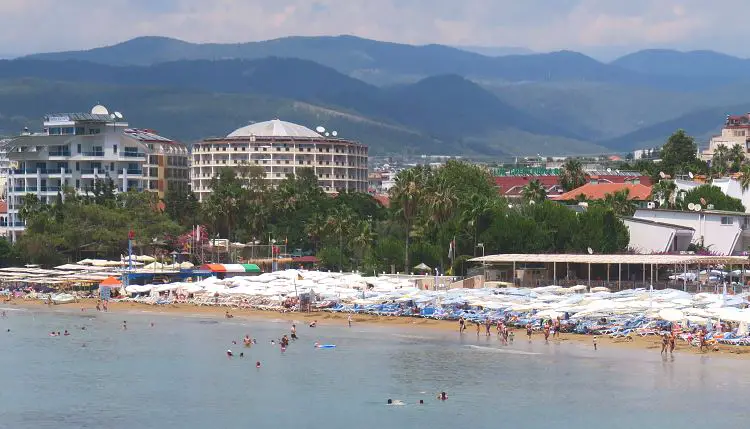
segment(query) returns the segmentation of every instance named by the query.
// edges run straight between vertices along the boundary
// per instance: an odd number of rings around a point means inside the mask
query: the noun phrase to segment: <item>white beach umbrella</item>
[[[661,319],[671,322],[681,321],[681,320],[685,319],[685,314],[681,311],[676,309],[670,308],[665,308],[660,310],[658,314]]]

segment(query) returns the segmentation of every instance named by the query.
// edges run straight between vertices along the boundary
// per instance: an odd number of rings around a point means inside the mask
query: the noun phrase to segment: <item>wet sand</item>
[[[198,306],[191,304],[152,305],[130,302],[109,302],[109,312],[128,312],[219,317],[225,317],[226,310],[236,318],[285,320],[308,324],[314,320],[320,325],[336,325],[345,326],[348,322],[349,313],[335,313],[320,311],[307,313],[270,311],[210,306]],[[437,330],[444,332],[453,331],[458,332],[458,321],[403,317],[383,316],[360,314],[352,314],[353,324],[365,324],[379,326]],[[661,338],[656,336],[643,336],[633,335],[631,340],[621,339],[613,339],[605,335],[597,336],[598,348],[616,347],[637,350],[648,350],[658,354],[661,349]],[[750,359],[750,346],[717,345],[717,349],[704,354],[696,347],[691,347],[684,341],[677,339],[675,353],[702,354],[732,358]],[[84,299],[76,303],[57,305],[52,305],[50,309],[60,309],[66,311],[77,311],[96,312],[96,301],[92,299]],[[550,338],[549,342],[554,343],[573,342],[588,345],[593,348],[593,336],[568,333],[562,333],[559,338]],[[37,300],[14,299],[8,302],[1,302],[0,306],[28,308],[48,308],[47,303]],[[526,341],[527,337],[524,329],[515,329],[515,341]],[[477,336],[474,324],[469,324],[463,336]],[[543,333],[535,331],[531,341],[544,341]],[[479,336],[486,336],[482,325]],[[491,332],[495,336],[496,331],[494,325]]]

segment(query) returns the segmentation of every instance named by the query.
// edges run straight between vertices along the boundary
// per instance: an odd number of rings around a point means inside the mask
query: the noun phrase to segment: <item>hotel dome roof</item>
[[[277,119],[248,125],[237,129],[227,135],[228,138],[237,137],[248,137],[252,136],[265,137],[297,137],[320,138],[320,134],[304,126],[284,121]]]

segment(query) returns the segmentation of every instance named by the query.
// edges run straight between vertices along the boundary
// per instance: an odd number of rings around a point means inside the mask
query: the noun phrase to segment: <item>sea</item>
[[[673,357],[661,357],[658,350],[636,350],[600,345],[596,352],[588,342],[530,343],[520,334],[512,345],[502,346],[497,338],[404,327],[379,327],[370,325],[328,326],[323,319],[317,328],[297,325],[299,338],[284,351],[269,342],[291,332],[289,321],[163,314],[78,312],[54,309],[5,309],[8,317],[0,318],[0,428],[102,428],[121,429],[148,428],[422,428],[439,429],[508,427],[522,429],[545,428],[631,428],[746,427],[750,380],[749,361],[708,355],[677,354]],[[257,344],[247,349],[241,343],[245,334],[257,339]],[[48,332],[69,330],[70,336],[50,337]],[[315,343],[337,345],[329,349],[314,348]],[[435,400],[441,390],[449,395],[446,401]],[[386,405],[389,398],[402,405]]]

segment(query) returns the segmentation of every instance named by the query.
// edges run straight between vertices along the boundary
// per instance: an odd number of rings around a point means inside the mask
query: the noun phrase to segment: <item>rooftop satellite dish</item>
[[[115,119],[116,118],[115,114],[110,114],[110,118]]]
[[[701,204],[695,204],[694,209],[696,212],[701,211],[702,207]]]
[[[330,136],[330,133],[326,132],[325,131],[325,135],[326,137]]]
[[[612,169],[611,168],[607,168],[606,172],[607,171],[609,173],[613,172],[612,171]]]
[[[694,174],[692,172],[688,172],[688,175],[690,179],[693,179],[694,178]]]
[[[590,247],[588,247],[587,250],[589,254],[593,254],[594,253],[592,248]]]
[[[123,119],[123,116],[121,112],[115,111],[117,112],[114,112],[115,117],[119,119]]]
[[[91,114],[100,115],[107,115],[110,113],[109,112],[106,107],[105,107],[101,105],[97,105],[92,108],[91,113]]]
[[[331,135],[335,137],[338,135],[338,132],[334,130],[334,131],[331,132]]]
[[[695,204],[693,203],[689,203],[688,206],[688,210],[692,211],[695,210]]]
[[[536,203],[536,201],[532,200],[530,200],[529,203],[531,205],[535,205]]]
[[[661,172],[660,170],[659,175],[662,179],[666,178],[666,174],[662,171]]]
[[[317,132],[320,133],[324,133],[326,131],[324,127],[322,126],[318,126],[316,129]]]
[[[511,209],[513,208],[513,205],[512,204],[508,204],[508,208]]]

